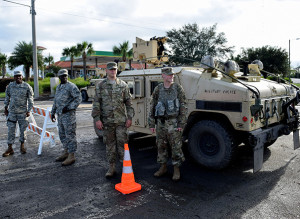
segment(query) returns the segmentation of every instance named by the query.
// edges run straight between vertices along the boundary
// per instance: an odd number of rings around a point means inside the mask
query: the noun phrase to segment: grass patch
[[[5,92],[0,92],[0,98],[5,98]]]

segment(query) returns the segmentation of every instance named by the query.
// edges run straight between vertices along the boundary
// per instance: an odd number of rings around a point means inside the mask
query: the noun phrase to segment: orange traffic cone
[[[115,189],[119,191],[124,194],[129,194],[136,191],[141,190],[141,185],[135,182],[132,166],[129,150],[127,142],[125,145],[124,143],[124,151],[123,170],[122,174],[121,183],[119,183],[115,185]]]

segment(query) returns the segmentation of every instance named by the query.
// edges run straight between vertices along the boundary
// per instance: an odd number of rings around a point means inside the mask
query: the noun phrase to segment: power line
[[[42,8],[38,8],[38,9],[43,10],[47,12],[53,12],[63,14],[70,16],[79,17],[92,20],[96,20],[109,23],[113,23],[121,25],[129,26],[134,27],[145,29],[147,29],[159,31],[165,31],[165,30],[153,28],[141,26],[131,24],[127,23],[112,21],[107,21],[103,19],[96,18],[84,16],[82,15],[78,15],[64,12],[60,12],[47,9]],[[111,16],[109,17],[115,18],[117,17],[113,17]]]
[[[31,7],[30,5],[27,5],[20,3],[7,0],[3,0],[3,1],[11,3],[20,5],[28,7],[32,8]]]

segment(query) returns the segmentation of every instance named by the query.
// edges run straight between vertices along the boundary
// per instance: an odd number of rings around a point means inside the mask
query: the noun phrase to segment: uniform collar
[[[122,81],[118,78],[116,78],[115,82],[116,80],[116,84],[120,84],[121,82]],[[106,77],[107,83],[108,84],[110,84],[109,81],[108,77],[107,79]]]

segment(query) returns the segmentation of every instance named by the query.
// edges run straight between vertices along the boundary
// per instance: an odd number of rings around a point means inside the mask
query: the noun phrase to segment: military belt
[[[172,116],[165,116],[161,117],[158,117],[159,120],[160,118],[161,123],[164,124],[165,122],[165,121],[173,119],[176,119],[176,117]]]
[[[17,121],[13,121],[9,119],[6,120],[13,123],[17,123]]]

